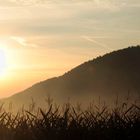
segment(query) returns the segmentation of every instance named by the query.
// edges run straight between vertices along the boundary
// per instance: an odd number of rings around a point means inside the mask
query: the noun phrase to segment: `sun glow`
[[[5,53],[6,48],[5,44],[1,43],[0,44],[0,79],[6,78],[5,77],[7,74],[7,68],[6,55],[6,51]]]

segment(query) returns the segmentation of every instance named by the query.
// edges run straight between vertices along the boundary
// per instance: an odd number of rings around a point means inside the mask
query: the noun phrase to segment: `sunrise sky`
[[[9,96],[30,86],[35,83],[48,78],[61,75],[72,68],[88,60],[108,52],[129,46],[140,44],[140,0],[0,0],[0,98]]]

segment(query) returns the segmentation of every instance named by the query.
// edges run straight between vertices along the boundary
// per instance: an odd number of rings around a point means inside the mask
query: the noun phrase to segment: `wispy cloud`
[[[82,38],[97,45],[103,49],[110,51],[112,51],[112,49],[108,47],[109,46],[105,44],[97,41],[93,38],[88,36],[81,36],[81,38]],[[96,38],[96,37],[95,36],[95,38]]]
[[[80,46],[84,45],[78,39],[72,43],[71,38],[66,40],[65,36],[73,36],[88,35],[83,37],[83,39],[93,43],[97,45],[102,48],[109,50],[108,45],[105,44],[113,45],[110,42],[114,39],[118,39],[125,40],[128,44],[122,43],[119,44],[127,46],[130,42],[134,42],[134,38],[138,37],[140,36],[139,27],[140,22],[139,15],[140,9],[132,7],[135,5],[140,5],[140,0],[79,0],[0,0],[0,6],[10,6],[13,8],[6,8],[0,9],[0,35],[6,34],[8,36],[12,36],[12,40],[16,42],[22,46],[37,46],[27,38],[29,37],[40,36],[41,38],[45,36],[49,36],[49,41],[44,40],[38,44],[43,44],[43,46],[47,46],[46,42],[52,42],[56,45],[63,46],[62,44],[65,44],[65,46]],[[60,36],[56,40],[56,36]],[[62,41],[57,41],[60,39]],[[54,42],[59,42],[59,44]],[[92,36],[94,33],[94,37]],[[106,41],[110,41],[109,43]]]
[[[20,37],[12,36],[9,38],[15,41],[21,45],[22,48],[22,46],[25,47],[23,46],[28,47],[35,47],[36,49],[37,45],[29,42],[24,38]]]
[[[134,1],[130,0],[0,0],[0,7],[4,6],[8,7],[9,6],[13,7],[18,6],[45,6],[49,7],[51,5],[57,4],[57,5],[61,4],[62,5],[68,5],[83,4],[88,3],[96,9],[103,9],[114,10],[119,8],[123,6],[124,7],[139,7],[140,5],[139,0],[132,0]]]
[[[0,5],[3,6],[7,6],[5,7],[12,6],[12,7],[17,6],[44,6],[49,7],[51,5],[66,5],[64,6],[73,5],[73,6],[76,5],[90,4],[90,6],[91,6],[95,9],[108,9],[112,10],[117,8],[119,6],[117,1],[111,0],[0,0]],[[120,0],[119,1],[119,5],[120,3],[122,4],[122,2],[120,2]]]

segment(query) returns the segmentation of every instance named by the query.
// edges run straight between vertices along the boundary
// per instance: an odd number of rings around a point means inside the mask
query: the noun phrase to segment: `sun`
[[[6,66],[7,68],[6,63],[6,58],[4,50],[0,48],[0,79],[3,78],[6,74]]]
[[[8,71],[7,67],[8,69],[7,65],[7,61],[6,57],[7,59],[6,53],[7,47],[7,43],[3,42],[0,40],[0,80],[5,79],[7,75],[7,69]]]

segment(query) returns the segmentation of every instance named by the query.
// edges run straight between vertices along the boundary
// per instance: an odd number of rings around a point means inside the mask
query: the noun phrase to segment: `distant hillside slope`
[[[117,94],[126,96],[129,92],[135,95],[135,94],[139,96],[140,94],[140,46],[135,46],[137,47],[129,47],[129,48],[116,51],[110,53],[103,56],[84,63],[75,68],[70,71],[59,77],[54,78],[38,83],[27,89],[8,98],[2,101],[15,103],[16,105],[27,104],[33,98],[35,102],[41,104],[45,98],[49,95],[50,95],[60,102],[69,97],[71,98],[73,97],[78,99],[82,96],[92,98],[95,96],[100,96],[103,98],[108,97],[112,98],[111,97]]]

